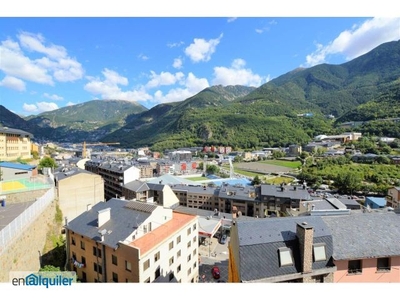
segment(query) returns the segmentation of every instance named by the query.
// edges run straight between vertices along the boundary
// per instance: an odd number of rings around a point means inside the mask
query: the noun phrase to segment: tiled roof
[[[30,136],[28,137],[33,138],[33,135],[31,133],[18,129],[11,128],[5,127],[0,127],[0,133],[4,133],[17,134],[23,136]]]
[[[171,237],[173,235],[195,219],[196,219],[196,216],[184,214],[173,212],[173,216],[171,220],[162,225],[161,225],[154,230],[135,240],[130,243],[129,245],[140,249],[141,256],[142,255],[155,248],[164,241]]]
[[[283,186],[284,190],[282,191],[280,186],[262,184],[261,187],[261,195],[263,196],[267,195],[268,196],[272,196],[280,198],[301,199],[306,200],[310,200],[311,198],[307,190],[302,188],[303,187],[296,187],[296,191],[293,186]]]
[[[123,207],[139,211],[148,213],[152,213],[157,207],[156,205],[142,202],[134,201],[130,201]]]
[[[391,256],[400,256],[400,219],[399,215],[392,213],[367,213],[354,214],[346,216],[323,216],[322,218],[331,230],[333,238],[334,246],[333,258],[336,260],[343,260],[361,258],[367,258]]]

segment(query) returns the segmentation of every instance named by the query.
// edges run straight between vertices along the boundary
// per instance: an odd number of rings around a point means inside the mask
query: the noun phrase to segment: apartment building
[[[219,199],[218,195],[219,193],[219,189],[214,187],[206,186],[190,186],[183,184],[176,184],[171,187],[176,196],[179,200],[179,205],[191,208],[197,208],[212,211],[219,208]]]
[[[135,166],[116,161],[104,162],[98,161],[90,161],[85,162],[85,170],[98,174],[102,177],[104,181],[104,185],[105,195],[106,200],[116,197],[121,197],[123,193],[123,185],[129,182],[140,179],[140,170]]]
[[[333,250],[333,240],[329,229],[320,217],[290,217],[288,218],[270,218],[255,220],[246,220],[234,219],[231,229],[231,236],[229,246],[229,282],[252,282],[257,283],[280,282],[332,282],[336,268],[331,261]]]
[[[388,189],[388,194],[386,198],[387,204],[387,206],[391,207],[395,209],[400,208],[400,187],[392,187]]]
[[[11,161],[16,160],[19,158],[23,159],[27,159],[31,158],[31,140],[33,137],[33,135],[27,132],[22,130],[5,127],[0,127],[0,161]]]
[[[147,203],[113,198],[106,202],[99,203],[70,222],[65,226],[67,235],[67,256],[69,269],[77,272],[77,277],[84,282],[133,282],[138,283],[161,282],[179,282],[184,283],[197,282],[199,273],[198,258],[198,217],[191,215],[175,212],[171,209]]]

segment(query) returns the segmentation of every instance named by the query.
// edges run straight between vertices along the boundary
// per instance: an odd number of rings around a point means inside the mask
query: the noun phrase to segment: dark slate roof
[[[331,266],[330,258],[333,252],[332,237],[329,229],[320,217],[309,216],[305,217],[269,218],[252,221],[237,221],[239,240],[240,272],[242,282],[260,280],[265,278],[300,273],[301,269],[299,247],[296,231],[297,223],[305,222],[314,228],[314,243],[325,243],[326,249],[327,260],[313,263],[312,267],[314,270],[324,268]],[[292,248],[294,261],[294,265],[280,267],[278,248],[287,247]]]
[[[140,192],[147,191],[149,190],[149,186],[145,182],[138,180],[134,180],[125,184],[124,185],[125,188],[131,190],[131,191]]]
[[[256,188],[253,186],[247,186],[237,187],[229,185],[224,185],[220,188],[219,193],[219,197],[221,198],[225,198],[235,200],[249,201],[253,201],[258,200],[258,194]]]
[[[332,210],[336,209],[330,202],[324,199],[319,199],[317,200],[305,201],[302,203],[306,205],[306,206],[310,205],[314,205],[314,209],[317,210]]]
[[[220,189],[217,187],[203,186],[199,185],[195,186],[180,184],[174,184],[176,185],[172,185],[171,188],[174,191],[185,191],[188,193],[194,194],[211,195],[218,195],[218,193],[217,189]]]
[[[361,206],[357,201],[353,199],[349,199],[346,197],[340,197],[337,199],[347,207],[360,207],[361,209]]]
[[[232,215],[233,214],[220,212],[219,215],[214,213],[214,211],[207,210],[196,208],[191,208],[184,206],[178,205],[180,206],[175,207],[173,210],[177,212],[200,216],[207,217],[211,216],[213,218],[222,219],[224,218],[228,220],[232,220]],[[262,219],[241,215],[243,216],[239,216],[240,220],[262,220]]]
[[[306,188],[304,190],[302,186],[297,186],[295,191],[294,186],[287,185],[283,186],[285,190],[281,191],[281,186],[273,185],[262,184],[261,187],[261,195],[264,196],[272,196],[280,198],[301,199],[306,200],[310,200],[311,198]]]
[[[32,165],[16,163],[6,162],[0,162],[0,167],[7,168],[15,169],[24,170],[30,171],[36,168],[36,166],[32,166]]]
[[[98,176],[98,175],[88,171],[78,168],[74,168],[64,171],[60,171],[54,174],[55,176],[56,181],[58,181],[74,176],[78,174],[83,174],[81,173],[88,174],[94,176]]]
[[[33,138],[33,134],[30,133],[19,129],[10,128],[6,127],[0,127],[0,133],[19,134],[17,135],[24,136],[30,136],[28,137]]]
[[[151,191],[163,191],[163,190],[165,186],[166,185],[161,184],[147,183],[147,185]]]
[[[354,214],[343,216],[323,216],[322,218],[332,232],[334,247],[333,258],[336,260],[342,260],[391,256],[400,256],[400,219],[398,215],[393,213],[367,213]]]
[[[151,212],[145,212],[127,208],[125,206],[133,201],[112,198],[106,202],[100,202],[93,206],[91,210],[85,212],[69,222],[66,228],[78,234],[83,235],[91,239],[100,241],[100,236],[99,231],[105,229],[107,232],[104,237],[104,244],[110,247],[115,248],[118,244],[119,241],[123,241],[149,217]],[[111,208],[110,216],[110,220],[106,222],[103,226],[97,228],[98,212],[107,208]]]

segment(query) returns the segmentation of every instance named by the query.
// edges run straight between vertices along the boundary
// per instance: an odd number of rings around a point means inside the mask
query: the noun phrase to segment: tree
[[[252,181],[251,184],[251,185],[256,186],[254,185],[259,185],[261,184],[261,180],[257,174]]]
[[[33,159],[38,159],[39,158],[39,154],[38,151],[34,150],[31,152]]]
[[[51,265],[45,265],[44,267],[40,268],[40,270],[38,271],[43,272],[58,272],[62,271],[60,269],[60,267],[58,267]]]
[[[54,159],[50,157],[43,157],[45,158],[41,159],[38,165],[39,169],[48,168],[53,168],[57,167],[56,163]]]
[[[207,165],[206,170],[207,174],[215,174],[219,172],[219,168],[215,165]]]
[[[345,173],[341,173],[336,176],[334,181],[334,185],[338,190],[341,193],[345,193],[343,194],[349,193],[351,194],[360,187],[361,180],[355,173],[347,172]]]

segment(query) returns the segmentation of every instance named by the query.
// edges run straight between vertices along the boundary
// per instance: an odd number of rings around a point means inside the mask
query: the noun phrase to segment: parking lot
[[[209,283],[228,282],[228,270],[229,254],[228,250],[229,236],[225,244],[220,244],[216,238],[212,238],[210,243],[208,243],[208,238],[206,244],[199,246],[199,255],[200,259],[199,268],[199,283]],[[214,266],[218,267],[220,271],[220,279],[214,279],[212,275],[211,271]]]

